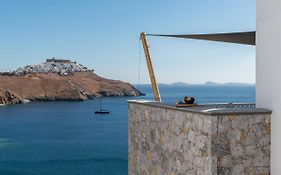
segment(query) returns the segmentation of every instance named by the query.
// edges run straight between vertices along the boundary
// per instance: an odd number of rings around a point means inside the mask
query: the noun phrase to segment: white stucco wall
[[[280,152],[281,144],[281,0],[257,0],[257,21],[256,25],[257,30],[256,65],[256,99],[257,107],[261,107],[266,108],[273,110],[272,117],[272,127],[271,150],[271,174],[275,175],[279,175],[281,171],[281,150]]]

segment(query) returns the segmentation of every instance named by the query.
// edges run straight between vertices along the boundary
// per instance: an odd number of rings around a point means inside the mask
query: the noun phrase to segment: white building
[[[256,28],[257,32],[256,39],[256,101],[257,107],[261,107],[271,109],[272,111],[271,124],[272,122],[271,145],[271,173],[275,175],[280,174],[281,170],[281,150],[280,152],[281,144],[281,136],[279,135],[281,132],[281,64],[281,0],[257,0],[257,15]]]

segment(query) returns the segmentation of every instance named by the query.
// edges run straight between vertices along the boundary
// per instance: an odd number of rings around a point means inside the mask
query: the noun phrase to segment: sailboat
[[[100,98],[100,103],[99,107],[100,107],[98,111],[95,111],[95,114],[109,114],[110,112],[108,110],[102,109],[102,98]]]

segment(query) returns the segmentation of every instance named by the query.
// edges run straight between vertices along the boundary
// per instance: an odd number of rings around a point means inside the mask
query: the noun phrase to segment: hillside
[[[36,65],[31,65],[23,67],[11,72],[4,72],[0,74],[0,104],[6,104],[23,103],[31,101],[75,101],[91,99],[95,97],[106,96],[138,96],[142,94],[130,84],[120,81],[107,79],[97,75],[91,70],[79,64],[66,60],[50,59],[43,63]]]

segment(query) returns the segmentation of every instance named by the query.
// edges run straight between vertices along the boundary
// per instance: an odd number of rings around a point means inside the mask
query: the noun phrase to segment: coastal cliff
[[[14,71],[0,73],[0,106],[8,104],[24,103],[32,101],[80,101],[102,96],[114,97],[117,96],[138,96],[143,94],[131,85],[131,84],[116,80],[112,80],[101,77],[94,73],[93,69],[89,69],[82,65],[69,60],[55,59],[49,59],[42,64],[25,66]]]

